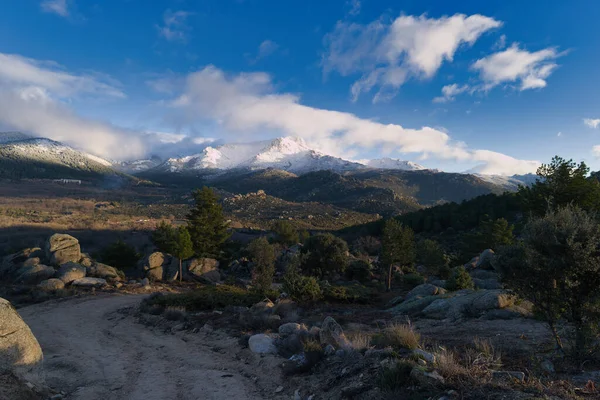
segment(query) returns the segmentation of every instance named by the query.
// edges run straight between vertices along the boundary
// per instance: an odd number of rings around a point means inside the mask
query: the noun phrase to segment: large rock
[[[40,248],[28,248],[16,253],[12,254],[4,257],[0,263],[0,279],[8,278],[12,276],[20,267],[25,266],[31,266],[40,263],[40,257],[42,257],[43,253]],[[34,260],[38,262],[29,261],[29,259]]]
[[[442,288],[435,286],[431,284],[421,284],[412,289],[406,296],[404,300],[409,300],[414,298],[432,296],[434,295],[445,294],[446,290]]]
[[[69,262],[77,263],[81,258],[81,252],[79,243],[77,239],[67,234],[54,234],[46,241],[46,256],[50,263],[57,266]]]
[[[94,263],[93,259],[86,253],[81,253],[81,258],[78,263],[82,265],[87,268],[91,267]]]
[[[18,270],[18,274],[16,277],[15,282],[19,283],[28,284],[32,284],[34,285],[53,277],[56,271],[53,267],[48,266],[41,264],[31,266],[27,267],[24,267]]]
[[[307,332],[307,327],[303,324],[294,323],[290,322],[291,323],[286,323],[279,326],[278,331],[280,335],[280,336],[284,337],[289,336],[295,334],[299,334],[302,332]]]
[[[331,317],[326,317],[321,327],[319,334],[321,344],[326,345],[332,345],[337,348],[350,348],[350,343],[346,337],[341,326]]]
[[[474,278],[473,281],[475,288],[480,289],[485,289],[489,290],[496,289],[500,289],[502,288],[502,284],[496,279],[480,279]]]
[[[470,276],[474,279],[480,279],[484,280],[489,279],[495,279],[499,280],[500,278],[499,274],[495,272],[487,270],[480,269],[476,269],[472,271],[470,271]]]
[[[38,385],[43,384],[44,380],[42,368],[43,355],[40,345],[27,325],[21,318],[12,305],[7,300],[0,298],[0,372],[10,372],[21,378]]]
[[[490,310],[504,309],[514,304],[514,297],[508,293],[502,290],[479,290],[477,291],[460,291],[453,297],[438,299],[434,301],[422,311],[423,316],[434,319],[446,319],[457,320],[465,318],[476,318],[480,317]]]
[[[120,280],[120,278],[116,268],[108,265],[96,262],[93,262],[91,266],[87,270],[86,276],[94,277],[99,278],[116,280]]]
[[[407,315],[411,316],[415,316],[419,314],[427,307],[433,302],[440,298],[437,296],[426,296],[428,297],[410,299],[399,304],[390,309],[389,311]]]
[[[72,286],[82,287],[93,288],[100,288],[106,286],[107,284],[106,280],[101,278],[97,278],[85,277],[86,278],[81,278],[76,280],[72,282]]]
[[[251,351],[255,353],[262,354],[277,354],[277,349],[274,342],[273,338],[265,334],[258,334],[250,337],[248,344]]]
[[[489,270],[493,270],[492,263],[492,261],[495,255],[494,251],[491,249],[487,249],[483,251],[479,257],[478,261],[476,263],[476,268],[480,269]]]
[[[194,277],[199,279],[208,281],[212,283],[220,282],[221,276],[219,270],[219,261],[211,258],[192,258],[186,262],[186,269],[189,274]]]
[[[140,266],[143,271],[148,278],[154,281],[159,281],[163,279],[163,272],[166,267],[172,262],[171,257],[167,254],[160,252],[155,252],[143,258],[140,262]]]
[[[53,291],[63,289],[65,286],[64,282],[59,279],[53,278],[51,279],[45,280],[39,283],[38,286],[41,290],[48,291]]]
[[[66,285],[78,279],[86,277],[87,272],[86,268],[81,265],[74,262],[69,262],[61,265],[56,274],[56,278],[61,279]]]

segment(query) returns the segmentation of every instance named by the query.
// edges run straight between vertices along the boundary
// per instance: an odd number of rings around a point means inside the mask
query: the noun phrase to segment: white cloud
[[[352,86],[352,96],[355,101],[361,93],[370,91],[377,86],[379,90],[374,99],[376,101],[393,97],[400,86],[410,78],[424,79],[431,78],[438,70],[444,61],[453,61],[454,56],[461,45],[473,45],[480,36],[487,31],[502,25],[500,21],[479,14],[468,16],[457,13],[453,16],[436,19],[423,16],[400,16],[388,25],[381,19],[366,25],[338,21],[334,31],[325,36],[324,41],[326,50],[322,57],[322,66],[325,74],[335,70],[345,77],[357,73],[362,73],[362,77]]]
[[[504,34],[502,34],[496,42],[492,48],[494,50],[501,50],[505,48],[506,46],[506,35]]]
[[[63,17],[69,17],[70,13],[68,5],[67,0],[45,0],[41,2],[40,6],[43,11],[49,13],[53,13]]]
[[[189,74],[180,94],[170,103],[182,124],[195,124],[201,121],[214,121],[238,140],[242,134],[271,133],[299,136],[326,152],[338,156],[353,157],[358,150],[377,149],[400,153],[415,153],[425,157],[430,156],[440,158],[483,163],[483,173],[524,173],[534,171],[539,162],[518,160],[506,155],[485,150],[470,150],[464,144],[454,142],[446,132],[429,127],[422,127],[418,129],[406,128],[396,124],[385,124],[361,118],[349,113],[309,107],[301,104],[298,96],[287,93],[275,93],[270,76],[264,73],[244,73],[230,77],[213,65]]]
[[[155,27],[159,30],[159,35],[170,41],[178,41],[183,42],[187,41],[189,33],[191,29],[187,23],[187,19],[192,13],[185,11],[178,11],[166,10],[163,16],[163,26],[158,25]]]
[[[253,64],[257,62],[261,59],[265,58],[273,54],[279,49],[279,45],[275,42],[271,40],[264,40],[259,46],[258,51],[256,56],[250,60],[250,63]]]
[[[594,145],[592,149],[592,154],[596,157],[600,158],[600,145]]]
[[[433,98],[433,103],[442,103],[449,102],[454,100],[456,96],[468,90],[469,90],[469,86],[465,84],[466,85],[460,85],[456,84],[447,85],[442,88],[442,96]]]
[[[562,136],[562,132],[558,132],[557,135],[557,137],[561,137]]]
[[[600,125],[600,119],[594,119],[586,118],[583,120],[584,124],[591,128],[595,129],[596,128]]]
[[[493,54],[478,60],[472,65],[472,69],[479,72],[479,76],[484,83],[483,90],[488,90],[502,83],[518,83],[520,91],[529,89],[542,88],[547,84],[546,80],[556,68],[558,65],[554,62],[560,55],[555,48],[547,48],[536,52],[532,52],[522,49],[516,43],[507,49]]]
[[[97,76],[87,75],[76,75],[65,72],[61,67],[54,63],[39,61],[17,55],[0,53],[0,84],[11,84],[23,86],[32,86],[41,87],[57,95],[65,97],[77,94],[85,94],[102,95],[116,97],[125,97],[124,93],[118,88],[114,81],[108,79],[109,82],[103,82],[99,80]]]
[[[348,12],[349,15],[354,16],[358,15],[360,13],[361,9],[361,2],[358,0],[349,0],[347,3],[347,4],[350,8],[350,10]]]
[[[56,64],[51,62],[43,62],[14,55],[0,54],[0,123],[13,129],[65,142],[97,155],[118,159],[123,158],[136,157],[144,153],[145,147],[135,132],[119,128],[110,124],[81,117],[77,115],[66,105],[71,98],[85,96],[121,98],[125,96],[119,88],[88,75],[78,75],[67,72]]]

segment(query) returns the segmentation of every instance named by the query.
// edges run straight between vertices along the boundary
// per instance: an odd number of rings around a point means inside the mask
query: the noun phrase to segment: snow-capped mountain
[[[516,191],[520,185],[528,186],[534,183],[537,177],[535,174],[516,175],[510,176],[477,174],[472,174],[485,181],[502,187],[508,190],[512,191]]]
[[[32,139],[33,137],[20,132],[0,132],[0,145],[7,144],[12,142],[16,142],[29,139]]]
[[[366,165],[371,168],[382,169],[404,170],[411,171],[419,170],[423,170],[428,169],[420,164],[415,163],[411,161],[406,161],[398,159],[388,158],[381,158],[379,159],[373,159],[369,161]]]
[[[157,167],[163,163],[163,161],[160,157],[156,156],[152,156],[151,158],[131,161],[125,161],[114,164],[115,168],[121,171],[126,173],[133,174],[140,172],[146,171],[153,168]]]
[[[328,155],[309,147],[302,138],[284,137],[271,140],[237,144],[230,144],[214,147],[207,147],[199,154],[178,158],[170,158],[158,168],[163,171],[178,172],[184,172],[204,170],[226,170],[242,168],[254,170],[272,168],[284,170],[296,173],[302,173],[320,170],[347,171],[365,168],[364,165]]]
[[[39,176],[48,177],[67,177],[60,174],[82,173],[87,174],[115,174],[110,161],[76,149],[56,141],[44,138],[36,138],[20,133],[11,132],[9,133],[0,133],[0,171],[0,175],[13,176],[35,177]]]

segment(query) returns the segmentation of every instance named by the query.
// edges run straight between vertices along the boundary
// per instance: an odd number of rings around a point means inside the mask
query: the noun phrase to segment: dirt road
[[[202,335],[174,335],[157,332],[135,322],[133,317],[123,310],[137,305],[143,296],[111,296],[107,295],[52,302],[22,308],[18,311],[31,328],[40,343],[44,353],[47,382],[51,386],[68,392],[68,399],[93,400],[97,399],[160,400],[171,399],[183,400],[192,399],[265,399],[265,392],[260,390],[252,379],[252,363],[236,360],[232,351],[240,352],[235,339],[227,338],[220,342],[220,348],[229,349],[228,353],[216,352],[202,342]],[[274,381],[261,383],[269,387],[279,384]]]

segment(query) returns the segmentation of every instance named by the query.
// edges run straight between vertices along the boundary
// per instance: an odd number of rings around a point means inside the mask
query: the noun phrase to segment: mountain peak
[[[371,168],[384,169],[410,170],[423,170],[427,168],[419,164],[409,161],[408,161],[386,157],[385,158],[375,159],[369,161],[366,165]]]

